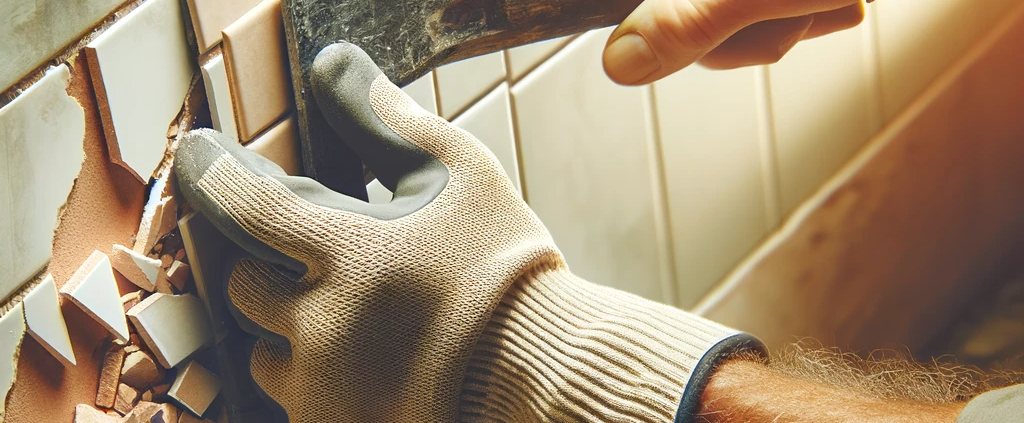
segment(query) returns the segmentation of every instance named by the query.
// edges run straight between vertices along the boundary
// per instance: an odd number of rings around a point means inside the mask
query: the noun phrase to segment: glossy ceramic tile
[[[449,120],[464,110],[475,101],[480,98],[501,82],[505,77],[505,70],[502,53],[498,52],[465,60],[440,67],[435,71],[437,78],[437,91],[439,99],[439,114]]]
[[[176,0],[148,0],[87,45],[86,50],[109,149],[112,160],[122,164],[136,174],[142,182],[146,183],[163,158],[167,143],[168,125],[180,110],[193,73],[192,65],[185,38],[181,10]]]
[[[508,88],[507,84],[503,83],[453,121],[455,125],[471,133],[494,153],[503,168],[515,187],[521,192],[518,160],[512,126]]]
[[[67,95],[66,90],[70,76],[68,68],[62,65],[48,71],[46,75],[12,102],[0,109],[0,298],[4,298],[42,269],[50,259],[53,235],[57,223],[58,211],[65,203],[84,160],[83,139],[85,132],[84,112],[75,100]]]
[[[229,86],[231,91],[240,141],[247,142],[253,139],[257,134],[275,123],[291,109],[294,99],[292,95],[290,75],[281,10],[280,0],[265,0],[223,31],[223,51]]]
[[[41,65],[75,39],[81,36],[115,10],[124,0],[91,0],[87,1],[41,0],[28,1],[18,0],[2,0],[0,4],[0,16],[5,21],[0,27],[0,54],[3,58],[0,62],[0,92],[4,90]]]
[[[302,175],[302,164],[299,147],[297,120],[293,114],[277,123],[250,143],[246,144],[246,147],[269,159],[278,165],[289,175]]]
[[[52,276],[47,275],[42,282],[26,295],[23,302],[27,332],[33,336],[44,348],[66,366],[76,366],[76,359],[74,354],[59,300],[58,295]]]
[[[987,0],[983,3],[970,0],[902,0],[895,2],[879,2],[874,5],[877,9],[879,56],[882,75],[883,109],[886,120],[890,120],[907,106],[945,69],[964,53],[1001,18],[1014,6],[1020,4],[1019,0]]]
[[[202,416],[221,390],[221,383],[219,377],[192,360],[179,373],[168,391],[168,395],[184,407],[188,411],[198,416]]]
[[[862,26],[857,28],[800,43],[779,62],[769,68],[770,89],[782,213],[787,214],[808,197],[825,181],[835,173],[880,128],[877,73],[872,67],[864,39],[869,27]]]
[[[746,68],[729,71],[711,71],[698,67],[691,67],[656,83],[654,87],[664,173],[680,305],[688,307],[696,302],[738,262],[774,225],[766,206],[770,203],[764,186],[772,180],[762,166],[757,77],[760,68]]]
[[[421,107],[431,113],[437,114],[434,80],[434,74],[430,73],[401,88],[407,94]]]
[[[170,295],[155,293],[130,309],[126,314],[143,340],[164,368],[170,368],[178,364],[212,340],[212,332],[206,311],[201,300],[193,295]]]
[[[116,281],[107,255],[99,251],[94,251],[64,286],[60,290],[62,295],[80,307],[88,315],[113,334],[120,341],[127,342],[129,335],[127,321],[124,315]]]
[[[563,37],[555,39],[543,41],[514,48],[507,50],[506,57],[510,77],[514,82],[520,79],[537,66],[567,44],[571,37]]]
[[[201,53],[209,50],[221,41],[221,31],[230,25],[258,4],[261,0],[186,0],[190,13],[192,26],[195,33],[198,46]]]
[[[238,139],[238,134],[235,124],[234,109],[222,55],[217,55],[202,66],[202,72],[210,107],[213,129]]]
[[[109,259],[112,267],[128,280],[139,287],[151,292],[155,290],[161,264],[160,260],[154,259],[121,245],[114,245]]]
[[[26,329],[23,309],[23,305],[19,303],[0,318],[0,421],[2,421],[5,413],[5,404],[8,392],[15,381],[17,366],[17,357]]]
[[[671,302],[665,295],[663,287],[669,284],[664,269],[668,266],[657,233],[664,223],[658,221],[653,188],[647,118],[644,112],[644,89],[615,85],[604,75],[599,58],[609,29],[583,35],[513,87],[511,92],[518,121],[525,194],[528,202],[550,231],[573,271],[588,280],[633,292],[649,298]]]

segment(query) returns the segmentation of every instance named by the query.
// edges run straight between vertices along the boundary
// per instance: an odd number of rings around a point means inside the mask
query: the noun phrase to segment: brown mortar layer
[[[86,158],[60,218],[60,222],[54,237],[52,258],[49,267],[58,288],[62,287],[95,249],[110,254],[113,244],[132,245],[132,238],[137,230],[144,206],[145,186],[130,172],[108,160],[108,152],[91,82],[85,55],[81,54],[70,60],[71,76],[68,93],[78,101],[85,113],[85,131],[84,148]]]

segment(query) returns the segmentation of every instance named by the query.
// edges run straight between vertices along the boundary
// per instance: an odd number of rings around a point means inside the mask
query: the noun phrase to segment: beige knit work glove
[[[671,421],[676,415],[689,420],[714,363],[736,351],[761,345],[751,337],[675,309],[580,280],[570,273],[546,229],[518,195],[494,156],[470,134],[419,108],[384,76],[362,50],[348,43],[327,47],[315,60],[312,76],[314,94],[328,122],[395,195],[388,205],[369,204],[331,191],[311,179],[287,176],[279,167],[241,147],[234,139],[210,130],[196,130],[183,137],[175,159],[181,188],[191,206],[203,212],[221,231],[257,258],[239,261],[231,273],[227,292],[243,327],[258,327],[260,336],[251,358],[251,374],[266,394],[283,408],[291,423],[349,422],[542,421],[579,422],[616,421]]]

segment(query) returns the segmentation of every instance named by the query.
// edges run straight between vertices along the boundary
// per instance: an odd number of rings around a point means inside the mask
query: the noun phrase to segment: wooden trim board
[[[818,338],[823,344],[855,349],[876,348],[918,348],[938,333],[994,272],[1021,259],[1024,236],[1024,86],[1019,81],[1024,72],[1024,5],[1020,6],[944,74],[921,97],[889,125],[841,171],[789,217],[785,224],[727,277],[725,281],[695,307],[697,313],[761,337],[773,348],[802,336]]]

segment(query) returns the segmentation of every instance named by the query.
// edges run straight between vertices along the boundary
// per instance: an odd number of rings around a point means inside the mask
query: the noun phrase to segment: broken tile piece
[[[146,390],[161,380],[164,375],[164,370],[158,367],[152,358],[145,351],[136,351],[125,357],[121,373],[120,381],[130,386],[139,390]],[[170,322],[166,324],[174,324]]]
[[[118,387],[114,407],[115,410],[123,415],[127,415],[135,405],[139,396],[139,392],[126,384],[122,383],[118,385]]]
[[[141,288],[150,292],[154,291],[160,268],[160,261],[148,257],[121,245],[114,245],[112,253],[109,258],[113,268],[130,281]]]
[[[256,135],[276,122],[290,110],[293,102],[290,74],[280,0],[265,0],[223,30],[222,48],[228,83],[233,103],[239,140],[244,143],[254,139]]]
[[[140,302],[142,298],[142,290],[141,290],[123,295],[120,300],[122,304],[123,311],[126,312]]]
[[[221,41],[221,31],[238,19],[260,2],[260,0],[187,0],[189,10],[200,53],[204,53],[212,48]]]
[[[162,403],[155,403],[148,401],[140,400],[136,406],[124,418],[120,423],[174,423],[178,421],[178,412],[177,408],[170,404]]]
[[[19,303],[0,318],[0,423],[4,419],[6,397],[16,378],[18,355],[26,328],[23,309],[23,305]]]
[[[173,367],[212,340],[212,331],[202,302],[198,297],[191,295],[169,295],[154,293],[126,313],[144,341],[164,369]]]
[[[124,358],[123,345],[112,344],[104,356],[100,373],[95,404],[100,407],[109,409],[113,407],[116,398],[118,385]]]
[[[26,295],[23,301],[27,331],[46,349],[65,366],[76,366],[76,361],[60,304],[57,291],[51,275],[47,275],[42,282]]]
[[[0,109],[0,194],[0,251],[0,298],[5,298],[40,271],[50,259],[54,230],[57,224],[58,211],[65,203],[81,168],[84,158],[83,141],[85,133],[85,116],[82,107],[66,92],[70,79],[69,68],[63,64],[47,71],[44,77]],[[12,59],[5,49],[0,66]],[[0,33],[5,33],[7,28],[0,28]],[[7,40],[0,40],[0,45],[5,45]]]
[[[120,419],[109,415],[87,404],[78,404],[75,409],[75,414],[73,423],[118,423]]]
[[[202,65],[202,73],[210,106],[213,128],[218,131],[237,139],[238,134],[235,124],[234,108],[228,83],[226,71],[224,66],[223,55],[217,55]]]
[[[160,277],[165,279],[180,292],[183,291],[190,275],[191,270],[189,265],[177,260],[175,260],[168,269],[167,271],[160,273]]]
[[[269,159],[279,166],[290,176],[302,175],[302,165],[299,147],[297,120],[293,114],[275,125],[246,145],[246,147]]]
[[[185,366],[178,374],[168,393],[170,397],[197,416],[202,416],[219,392],[222,385],[218,377],[194,361]]]
[[[153,250],[158,240],[172,230],[176,221],[177,204],[174,197],[164,197],[155,201],[151,200],[151,204],[147,204],[137,232],[135,243],[132,250],[144,255]],[[156,194],[155,189],[153,194]]]
[[[129,334],[127,322],[120,304],[120,298],[116,282],[108,257],[100,251],[94,251],[79,268],[71,278],[61,289],[61,295],[69,299],[114,335],[120,341],[127,342]]]
[[[111,159],[130,170],[145,184],[163,159],[167,144],[168,123],[178,114],[192,78],[192,63],[186,42],[181,8],[177,0],[148,0],[121,19],[85,47]]]

